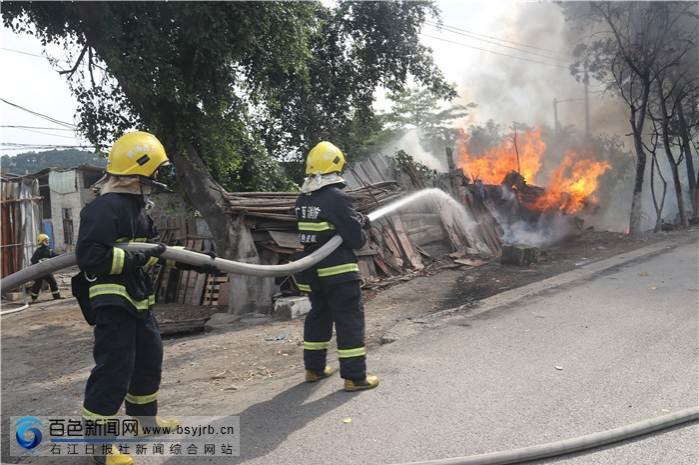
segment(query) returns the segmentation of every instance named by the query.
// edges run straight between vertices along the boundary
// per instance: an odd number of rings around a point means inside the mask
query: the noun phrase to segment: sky
[[[561,124],[584,127],[583,86],[572,78],[567,68],[574,39],[569,32],[557,4],[538,2],[473,1],[438,0],[444,27],[441,31],[429,23],[423,30],[422,41],[433,49],[435,60],[444,72],[448,81],[456,83],[460,97],[454,103],[475,103],[479,106],[471,111],[468,119],[457,123],[463,127],[492,120],[506,127],[514,122],[554,125],[553,98],[558,100],[558,119]],[[64,55],[56,48],[45,50],[37,39],[28,35],[15,35],[3,26],[0,38],[0,59],[3,65],[0,82],[1,155],[13,155],[29,150],[46,150],[53,146],[88,146],[87,142],[68,129],[74,122],[76,104],[63,77],[47,62],[46,55],[59,59]],[[592,87],[594,97],[591,112],[598,115],[592,120],[592,130],[611,127],[619,118],[600,97],[599,89]]]

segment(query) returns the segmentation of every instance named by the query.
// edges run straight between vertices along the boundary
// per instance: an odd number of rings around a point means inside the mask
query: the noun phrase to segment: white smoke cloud
[[[417,129],[410,129],[408,132],[390,145],[396,150],[403,150],[415,160],[431,169],[441,172],[448,172],[446,161],[445,159],[441,159],[429,152],[425,151],[420,142],[420,131]]]

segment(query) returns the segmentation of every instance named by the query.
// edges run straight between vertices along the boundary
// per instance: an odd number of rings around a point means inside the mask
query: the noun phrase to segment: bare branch
[[[85,54],[90,48],[86,43],[83,48],[81,52],[72,69],[68,70],[59,71],[59,74],[63,75],[64,74],[69,74],[68,79],[71,79],[82,61]]]

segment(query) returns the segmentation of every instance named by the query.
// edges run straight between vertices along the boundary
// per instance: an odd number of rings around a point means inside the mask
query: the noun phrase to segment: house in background
[[[48,168],[31,174],[19,175],[10,174],[3,168],[1,192],[2,196],[2,237],[0,241],[2,276],[8,276],[30,265],[30,259],[37,246],[36,239],[38,234],[45,233],[50,237],[50,247],[60,254],[74,251],[80,226],[80,211],[95,198],[95,194],[90,187],[103,176],[105,168],[84,164],[70,169]],[[156,207],[152,213],[164,239],[169,244],[184,244],[193,239],[211,239],[211,234],[204,220],[185,206],[180,196],[170,192],[153,194]]]
[[[42,230],[35,233],[43,232],[51,238],[51,247],[58,253],[73,252],[79,228],[80,212],[84,206],[94,199],[95,193],[89,188],[104,175],[104,168],[87,165],[80,165],[71,169],[62,169],[50,168],[24,176],[30,179],[36,179],[39,183],[39,193],[42,198],[41,208]]]
[[[23,217],[13,228],[25,231],[24,249],[32,249],[36,247],[36,236],[42,232],[48,235],[51,241],[50,247],[59,253],[72,252],[75,248],[75,244],[80,226],[80,210],[96,197],[90,186],[99,180],[104,173],[104,168],[88,165],[80,165],[70,169],[47,168],[35,173],[12,177],[12,183],[22,182],[26,184],[36,180],[38,184],[38,219],[27,216]],[[20,266],[28,266],[29,262],[27,258]]]

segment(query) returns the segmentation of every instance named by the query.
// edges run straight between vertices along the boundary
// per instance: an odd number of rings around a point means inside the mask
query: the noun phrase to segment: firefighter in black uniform
[[[37,241],[38,247],[35,251],[30,260],[33,265],[55,257],[59,255],[49,248],[49,244],[50,240],[48,235],[42,233],[37,236]],[[42,282],[45,281],[49,284],[52,295],[54,299],[63,299],[59,290],[57,282],[53,274],[48,274],[36,279],[31,289],[31,304],[36,303],[42,287]]]
[[[163,347],[159,330],[151,308],[155,301],[155,294],[150,278],[141,268],[145,265],[152,265],[158,262],[158,257],[165,249],[164,245],[140,251],[130,251],[115,247],[118,242],[158,242],[159,236],[153,221],[146,211],[147,198],[152,186],[164,186],[152,180],[160,166],[169,164],[164,148],[157,138],[146,132],[130,132],[118,139],[110,151],[105,180],[99,196],[82,210],[79,234],[76,246],[77,263],[89,287],[89,311],[94,323],[94,353],[95,365],[87,382],[83,410],[87,435],[103,436],[99,427],[116,415],[124,402],[126,414],[136,418],[141,426],[178,427],[179,419],[157,417],[157,400],[162,371]],[[128,455],[113,451],[102,455],[98,451],[93,458],[94,462],[110,465],[131,465],[135,461]]]
[[[305,382],[314,382],[327,377],[334,372],[327,364],[327,350],[331,340],[334,322],[337,338],[337,345],[340,364],[340,375],[344,380],[344,390],[351,391],[371,389],[379,385],[379,377],[366,374],[365,321],[357,259],[353,249],[361,248],[367,241],[365,232],[370,226],[370,220],[355,210],[350,197],[340,189],[346,186],[341,174],[345,161],[343,153],[330,142],[321,142],[309,152],[306,168],[307,177],[295,206],[300,241],[304,246],[304,254],[309,254],[321,247],[338,233],[343,239],[341,245],[326,258],[299,274],[296,278],[300,289],[310,294],[311,310],[305,319],[304,334],[304,363],[306,371]]]

